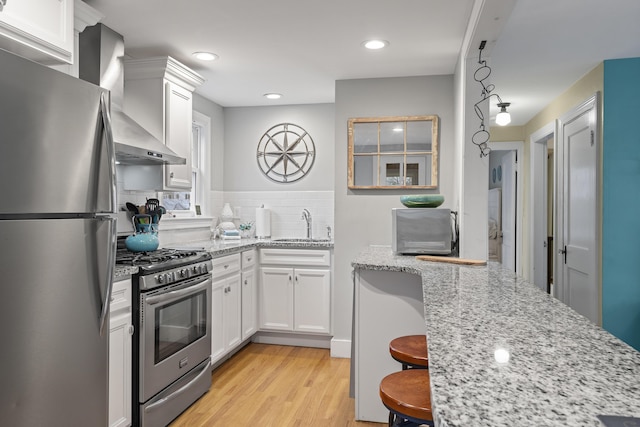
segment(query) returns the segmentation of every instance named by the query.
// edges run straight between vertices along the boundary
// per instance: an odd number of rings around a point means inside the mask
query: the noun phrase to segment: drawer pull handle
[[[226,269],[230,266],[228,264],[223,266],[225,267],[224,268]]]

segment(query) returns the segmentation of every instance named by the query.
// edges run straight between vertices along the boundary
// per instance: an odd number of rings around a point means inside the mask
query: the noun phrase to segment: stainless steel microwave
[[[438,208],[392,208],[392,248],[395,253],[404,254],[439,255],[447,255],[451,254],[454,240],[452,218],[450,209]]]

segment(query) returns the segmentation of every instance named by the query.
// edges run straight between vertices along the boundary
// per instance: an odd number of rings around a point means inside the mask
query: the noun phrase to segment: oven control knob
[[[199,266],[195,265],[194,265],[192,269],[193,273],[196,274],[198,273],[198,270]]]
[[[186,277],[187,273],[188,272],[184,269],[181,269],[179,272],[180,277]]]
[[[157,282],[161,284],[164,283],[165,279],[164,275],[160,274],[161,275],[156,276]]]
[[[202,267],[202,272],[204,273],[208,273],[208,269],[206,264],[203,264]]]

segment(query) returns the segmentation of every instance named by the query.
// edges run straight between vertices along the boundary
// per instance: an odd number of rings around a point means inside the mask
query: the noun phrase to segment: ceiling
[[[298,0],[236,1],[197,0],[181,3],[157,0],[84,0],[105,15],[102,22],[124,36],[127,56],[135,58],[169,55],[201,74],[207,80],[196,92],[224,107],[298,104],[333,103],[335,80],[348,79],[453,74],[474,5],[474,0],[407,0],[397,1],[345,0],[302,1]],[[492,81],[504,102],[511,102],[512,125],[524,124],[554,98],[604,59],[640,56],[640,0],[485,0],[484,3],[504,4],[503,11],[486,9],[484,13],[495,13],[493,33],[500,33],[496,41],[489,29],[487,53],[491,53]],[[377,38],[389,41],[389,46],[379,51],[368,51],[361,46],[362,41]],[[190,55],[196,51],[209,51],[219,55],[219,60],[201,63]],[[263,97],[268,92],[280,92],[284,98],[274,101]],[[469,49],[469,56],[478,54]]]

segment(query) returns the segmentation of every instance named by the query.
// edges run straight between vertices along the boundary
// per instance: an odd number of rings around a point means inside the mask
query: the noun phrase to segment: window
[[[364,118],[350,118],[348,124],[349,137],[348,156],[348,187],[352,189],[381,188],[395,189],[400,188],[437,188],[438,140],[438,116],[425,116]]]
[[[163,192],[162,204],[168,211],[191,211],[195,213],[195,206],[201,204],[203,190],[202,189],[202,178],[203,174],[202,167],[202,153],[204,145],[205,135],[205,124],[194,121],[192,125],[192,145],[191,149],[192,179],[192,186],[190,192]]]

